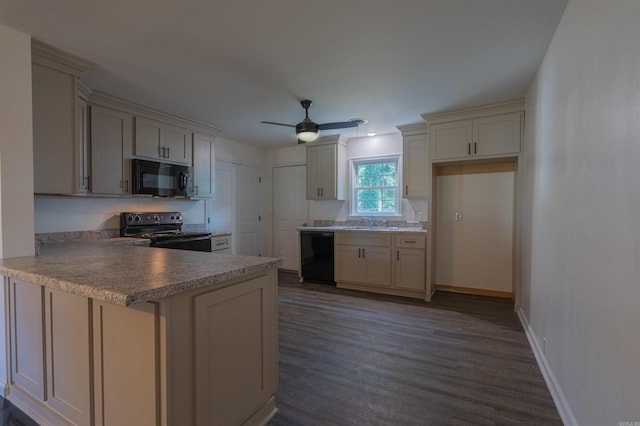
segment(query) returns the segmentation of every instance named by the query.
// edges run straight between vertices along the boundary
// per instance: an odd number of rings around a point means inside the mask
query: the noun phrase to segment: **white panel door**
[[[237,248],[236,253],[240,255],[245,255],[262,256],[262,248],[260,243],[262,214],[261,213],[261,202],[263,194],[262,185],[259,168],[245,165],[240,165],[237,169],[237,229],[236,233]]]
[[[306,200],[306,168],[302,166],[274,167],[273,172],[273,200],[274,222],[273,226],[274,244],[273,250],[274,256],[282,258],[283,262],[280,268],[291,270],[298,270],[300,263],[298,245],[299,232],[295,229],[308,221],[308,204]]]

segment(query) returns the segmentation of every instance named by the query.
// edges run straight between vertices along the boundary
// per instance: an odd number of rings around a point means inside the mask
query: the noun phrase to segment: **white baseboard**
[[[520,320],[537,362],[561,418],[564,424],[568,426],[578,426],[578,423],[548,363],[545,355],[537,343],[537,338],[530,325],[526,316],[521,307],[518,307],[516,311]]]

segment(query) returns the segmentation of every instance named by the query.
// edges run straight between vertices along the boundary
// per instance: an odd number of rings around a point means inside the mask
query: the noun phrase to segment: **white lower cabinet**
[[[277,380],[277,350],[276,345],[277,323],[275,306],[276,300],[276,289],[264,277],[194,297],[195,337],[195,370],[199,373],[195,378],[196,401],[196,425],[233,425],[244,424],[270,400],[275,392]]]
[[[277,383],[277,338],[276,271],[273,270],[221,284],[158,300],[125,307],[72,294],[11,278],[5,278],[10,322],[10,370],[8,399],[41,424],[56,425],[219,425],[264,424],[275,412],[275,394]]]
[[[425,235],[391,233],[387,232],[361,231],[337,231],[335,235],[335,280],[338,287],[417,298],[426,298],[426,239]]]
[[[40,403],[42,410],[36,408],[35,412],[54,412],[53,417],[49,421],[82,425],[91,425],[90,345],[90,333],[89,329],[90,301],[86,298],[50,289],[15,279],[10,279],[11,342],[12,340],[11,375],[12,396],[21,400],[34,399]]]
[[[425,248],[426,238],[423,236],[396,236],[394,240],[394,257],[393,264],[394,286],[399,289],[414,290],[424,293],[426,286],[426,261]]]
[[[338,232],[335,239],[335,278],[337,283],[358,283],[379,286],[387,286],[391,285],[390,258],[390,240],[389,235],[383,235],[370,232]]]
[[[95,425],[154,425],[159,423],[160,400],[157,392],[160,364],[157,342],[158,331],[158,321],[157,304],[145,303],[126,308],[108,303],[95,302],[93,309],[94,386],[95,398]]]
[[[44,341],[44,292],[42,287],[12,279],[10,283],[10,299],[12,303],[11,316],[11,340],[13,344],[11,354],[11,384],[20,391],[28,394],[44,402],[46,395]]]

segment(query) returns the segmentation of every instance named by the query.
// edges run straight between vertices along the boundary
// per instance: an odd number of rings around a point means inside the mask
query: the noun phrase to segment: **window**
[[[399,167],[399,157],[394,157],[352,160],[352,215],[377,215],[386,216],[399,215],[401,202],[400,196]]]

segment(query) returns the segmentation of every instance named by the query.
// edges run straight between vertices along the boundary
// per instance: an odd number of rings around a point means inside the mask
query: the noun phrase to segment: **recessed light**
[[[376,133],[374,132],[368,132],[367,131],[366,136],[371,137],[376,136]]]

